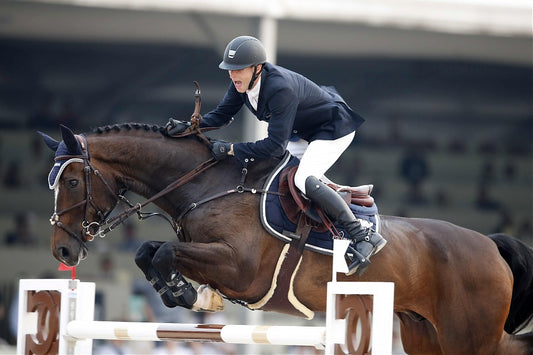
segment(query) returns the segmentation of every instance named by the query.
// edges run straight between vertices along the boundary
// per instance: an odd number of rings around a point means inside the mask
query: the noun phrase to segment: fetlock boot
[[[350,275],[356,272],[360,276],[370,264],[370,257],[382,249],[386,245],[386,240],[380,235],[372,229],[363,227],[353,214],[350,208],[337,192],[329,187],[314,176],[309,176],[306,180],[306,195],[315,203],[332,219],[346,229],[349,235],[348,238],[352,240],[345,255],[347,262],[349,271],[346,275]]]
[[[146,276],[148,280],[152,286],[157,292],[162,299],[163,302],[167,307],[172,308],[178,306],[178,304],[173,296],[171,290],[167,286],[158,273],[152,268]]]
[[[191,309],[197,299],[197,292],[194,288],[191,283],[184,278],[182,274],[178,272],[171,273],[171,280],[166,282],[166,286],[168,287],[168,293],[175,301],[178,305],[186,308]]]

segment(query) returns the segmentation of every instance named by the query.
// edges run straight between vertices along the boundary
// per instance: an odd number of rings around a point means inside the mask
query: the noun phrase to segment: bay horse
[[[262,299],[270,288],[276,263],[285,243],[266,232],[260,221],[259,211],[260,191],[266,179],[279,162],[276,158],[254,162],[247,167],[246,186],[250,188],[242,193],[220,193],[234,190],[243,177],[241,165],[232,157],[214,163],[208,145],[195,135],[179,138],[167,137],[164,127],[138,124],[121,124],[98,128],[94,132],[77,136],[67,127],[62,127],[62,143],[42,134],[48,146],[56,151],[56,164],[60,170],[51,183],[55,193],[55,210],[51,219],[52,225],[51,249],[56,259],[69,266],[76,265],[87,256],[87,241],[102,231],[103,225],[111,220],[110,214],[127,189],[146,198],[168,214],[172,222],[179,221],[180,232],[177,240],[166,242],[147,242],[153,249],[151,264],[141,267],[146,275],[152,267],[167,283],[180,275],[212,288],[200,287],[197,303],[184,305],[195,310],[218,310],[221,305],[197,304],[204,294],[221,295],[250,304]],[[512,334],[533,317],[533,251],[523,243],[503,234],[489,237],[442,220],[380,216],[380,231],[389,243],[374,259],[363,276],[339,274],[338,281],[370,281],[395,282],[394,311],[401,323],[401,338],[405,351],[412,354],[530,354],[533,347],[533,332],[522,335]],[[294,294],[305,307],[318,312],[326,312],[326,283],[332,279],[332,257],[306,249],[294,281]],[[140,205],[131,205],[130,214],[142,212]]]

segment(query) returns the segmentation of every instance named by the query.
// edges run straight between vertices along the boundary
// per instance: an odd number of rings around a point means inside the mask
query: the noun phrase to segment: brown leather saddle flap
[[[297,170],[297,165],[283,170],[280,174],[278,190],[282,195],[280,198],[281,205],[284,212],[287,217],[292,223],[297,224],[299,220],[300,212],[307,212],[311,206],[311,201],[304,196],[294,184],[294,176]],[[334,185],[328,185],[340,193],[348,205],[352,203],[367,207],[374,206],[374,199],[370,195],[373,185],[363,185],[355,187],[341,187]],[[316,231],[323,232],[327,230],[326,226],[318,223],[308,217],[308,223],[313,224]]]

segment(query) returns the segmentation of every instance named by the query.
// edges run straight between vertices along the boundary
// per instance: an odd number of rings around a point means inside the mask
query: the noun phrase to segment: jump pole
[[[82,321],[70,321],[67,326],[67,334],[77,339],[112,339],[158,341],[170,341],[220,342],[238,344],[259,344],[292,345],[323,347],[325,339],[325,327],[313,326],[264,326],[242,325],[198,324],[134,322]]]
[[[19,295],[17,354],[92,354],[92,339],[106,339],[170,341],[221,342],[240,344],[263,344],[313,346],[319,349],[325,349],[326,355],[345,351],[349,341],[357,331],[353,323],[336,316],[339,312],[337,301],[339,296],[360,295],[373,295],[372,317],[366,310],[354,317],[360,323],[368,322],[368,334],[359,334],[359,338],[371,337],[372,354],[391,354],[392,346],[392,332],[394,284],[379,282],[336,282],[336,272],[344,272],[343,267],[335,267],[335,259],[343,257],[344,251],[336,246],[338,256],[334,258],[333,278],[327,288],[327,303],[326,326],[272,326],[168,323],[94,321],[94,306],[95,284],[78,280],[54,279],[20,280]],[[346,265],[338,261],[337,265]],[[361,349],[363,354],[368,349]],[[359,333],[365,332],[359,328]]]

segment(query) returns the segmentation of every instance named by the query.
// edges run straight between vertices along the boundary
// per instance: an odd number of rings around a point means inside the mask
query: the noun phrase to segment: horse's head
[[[39,131],[48,147],[55,151],[55,163],[50,172],[48,178],[49,188],[54,190],[55,198],[54,212],[50,220],[53,227],[51,245],[53,254],[56,259],[69,266],[75,265],[87,256],[87,247],[86,242],[92,240],[99,232],[100,224],[114,208],[117,202],[117,198],[110,185],[102,177],[100,173],[91,163],[86,139],[82,136],[76,135],[67,127],[61,125],[61,130],[63,141],[59,142]],[[98,201],[95,201],[94,196],[98,196]]]

